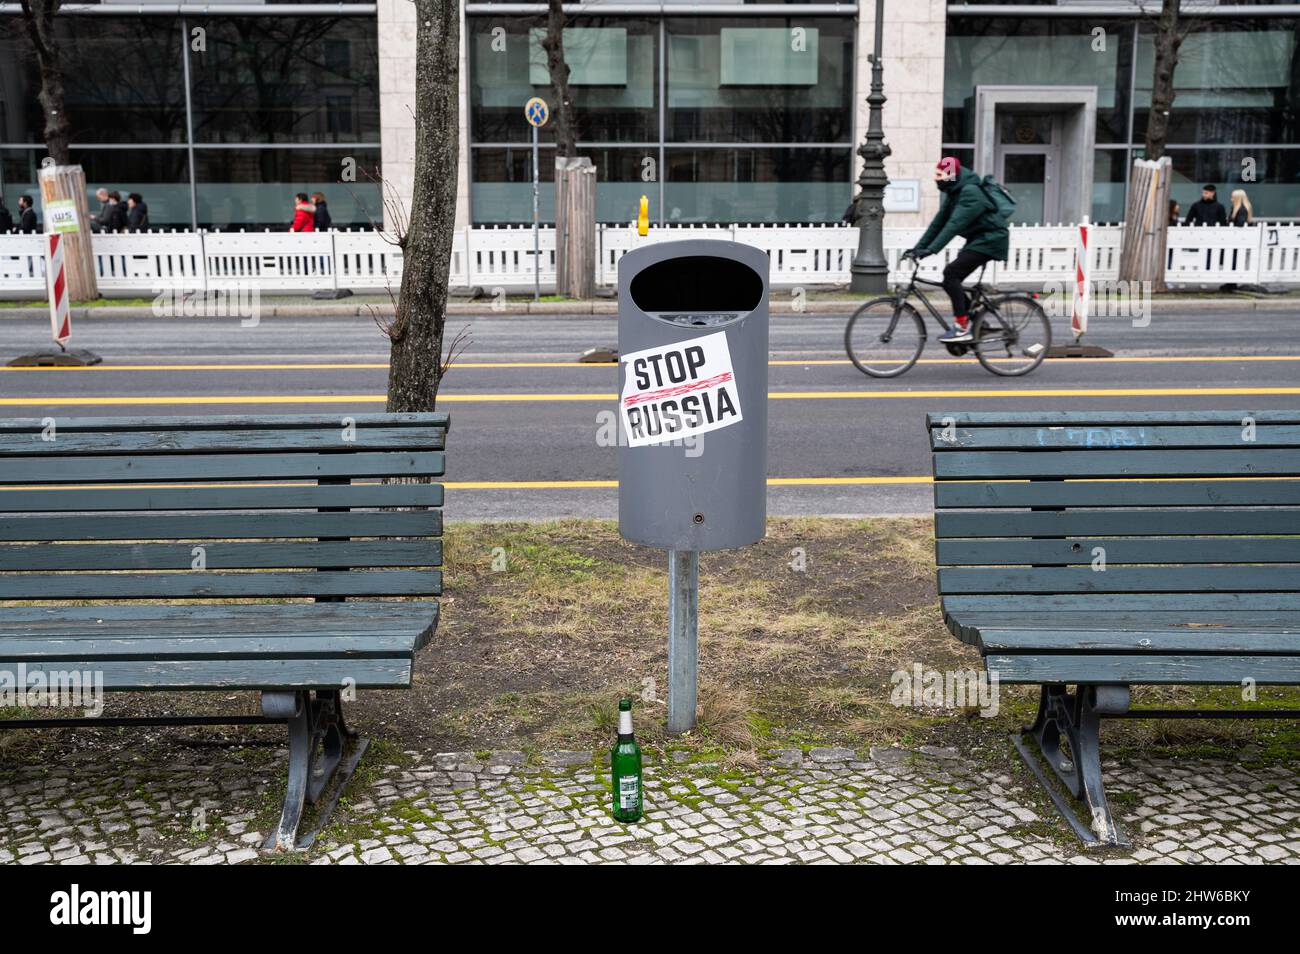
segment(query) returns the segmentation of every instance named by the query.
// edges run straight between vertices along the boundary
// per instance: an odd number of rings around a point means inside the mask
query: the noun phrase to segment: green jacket
[[[981,177],[968,168],[962,168],[956,181],[939,183],[944,195],[939,211],[917,244],[917,248],[932,254],[941,250],[958,234],[966,240],[964,248],[989,255],[993,260],[1006,261],[1009,253],[1009,231],[997,213],[993,202],[980,186]]]

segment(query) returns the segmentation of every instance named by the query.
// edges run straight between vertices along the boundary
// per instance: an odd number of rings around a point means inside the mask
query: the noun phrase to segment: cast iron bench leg
[[[345,740],[354,736],[343,721],[341,700],[337,691],[307,692],[267,692],[262,693],[262,708],[266,717],[287,719],[289,740],[289,768],[286,792],[281,818],[276,831],[268,837],[263,849],[289,851],[307,846],[298,844],[298,830],[305,804],[315,804],[338,773]],[[341,777],[341,782],[346,780],[360,755],[359,750]]]
[[[1121,714],[1129,709],[1130,693],[1128,686],[1079,685],[1072,694],[1065,685],[1043,685],[1037,719],[1016,741],[1017,748],[1066,820],[1085,843],[1118,846],[1129,843],[1112,814],[1105,793],[1101,768],[1099,729],[1102,716]],[[1087,806],[1091,816],[1090,825],[1083,825],[1073,810],[1048,782],[1022,739],[1032,740],[1049,766],[1070,794]],[[1061,750],[1062,735],[1068,744],[1069,756]]]

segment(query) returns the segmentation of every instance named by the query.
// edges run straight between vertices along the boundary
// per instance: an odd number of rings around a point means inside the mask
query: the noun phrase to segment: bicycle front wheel
[[[1050,322],[1043,308],[1032,298],[1026,295],[1008,295],[990,301],[986,309],[975,317],[972,332],[974,340],[972,347],[980,363],[986,370],[1001,376],[1021,376],[1029,373],[1038,367],[1047,355],[1052,339]]]
[[[849,357],[859,370],[872,377],[889,378],[903,374],[916,363],[924,346],[926,337],[923,320],[915,308],[895,296],[873,300],[860,307],[850,319],[845,332],[845,346]]]

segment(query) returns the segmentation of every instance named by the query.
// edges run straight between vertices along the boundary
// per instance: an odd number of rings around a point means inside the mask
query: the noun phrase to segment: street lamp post
[[[882,108],[887,99],[883,93],[882,45],[884,0],[875,0],[874,52],[871,56],[871,85],[867,101],[869,105],[869,121],[864,143],[856,150],[865,162],[858,180],[859,193],[855,203],[855,221],[859,229],[859,245],[851,266],[850,290],[854,292],[879,293],[887,291],[888,267],[883,248],[884,191],[889,182],[883,162],[892,152],[885,140],[882,125]]]

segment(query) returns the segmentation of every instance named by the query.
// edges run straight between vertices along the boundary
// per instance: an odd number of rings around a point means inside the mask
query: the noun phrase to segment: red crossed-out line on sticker
[[[628,407],[664,398],[678,396],[692,392],[713,387],[732,380],[732,372],[723,372],[712,377],[704,379],[688,384],[672,386],[648,392],[631,395],[624,399],[624,405]]]

